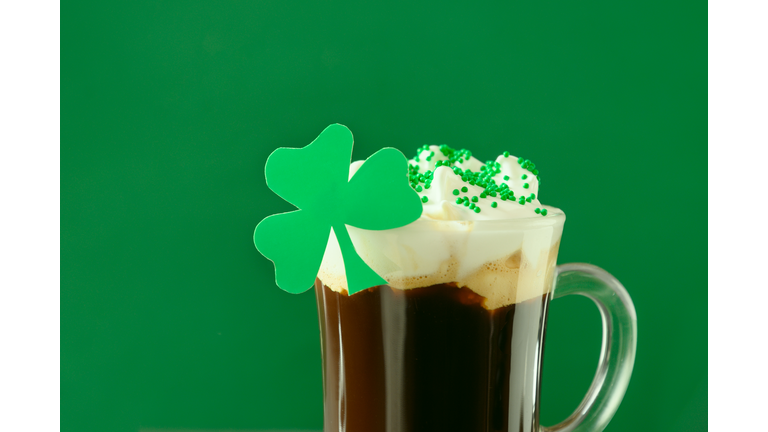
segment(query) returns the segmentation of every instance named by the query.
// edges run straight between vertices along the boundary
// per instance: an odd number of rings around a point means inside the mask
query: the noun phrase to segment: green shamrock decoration
[[[352,132],[342,124],[329,125],[310,145],[300,149],[280,148],[274,151],[267,160],[265,172],[268,187],[279,196],[299,208],[299,210],[267,217],[257,225],[254,235],[254,242],[257,249],[275,264],[276,282],[282,290],[298,294],[312,287],[320,267],[332,227],[340,246],[346,273],[349,295],[387,282],[366,264],[357,253],[347,230],[347,225],[368,230],[385,230],[404,226],[418,219],[422,212],[422,204],[417,193],[409,186],[407,160],[401,152],[393,148],[381,149],[366,160],[350,180],[349,173],[353,144]]]

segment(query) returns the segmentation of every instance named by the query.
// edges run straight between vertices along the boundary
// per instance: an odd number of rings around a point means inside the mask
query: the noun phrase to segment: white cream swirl
[[[426,148],[422,147],[417,156],[409,161],[411,167],[418,167],[416,173],[431,173],[432,179],[427,189],[425,183],[420,184],[419,196],[428,198],[424,204],[422,218],[438,220],[494,220],[536,216],[541,214],[542,206],[539,201],[538,194],[539,185],[538,172],[532,162],[506,153],[484,164],[473,156],[442,146],[433,145]],[[463,173],[466,178],[485,178],[475,184],[462,180],[462,175],[457,173]],[[468,205],[457,204],[457,198],[468,197]],[[488,188],[499,188],[496,192],[488,193]],[[450,163],[450,166],[435,166],[442,163]],[[451,156],[455,159],[461,155],[456,162],[451,161]],[[360,165],[352,164],[355,171]],[[499,191],[512,191],[510,195]],[[476,206],[480,208],[479,212],[475,211]]]
[[[504,153],[494,160],[483,163],[464,150],[455,150],[445,146],[423,146],[409,163],[409,180],[423,201],[423,212],[419,220],[404,227],[381,231],[370,231],[348,226],[349,233],[356,250],[364,261],[395,288],[410,289],[439,283],[452,282],[468,287],[487,299],[486,307],[490,309],[522,301],[547,292],[551,286],[564,215],[555,208],[543,206],[538,200],[539,173],[531,161]],[[333,290],[342,291],[346,289],[344,265],[336,237],[332,232],[318,277]],[[356,161],[350,165],[350,180],[364,162]],[[478,221],[498,221],[484,223]]]

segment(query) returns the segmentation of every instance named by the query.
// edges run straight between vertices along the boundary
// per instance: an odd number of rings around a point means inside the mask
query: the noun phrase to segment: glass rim
[[[436,227],[440,230],[451,231],[490,230],[496,229],[501,230],[518,230],[550,227],[563,226],[566,217],[564,212],[561,209],[549,206],[541,206],[541,208],[546,208],[548,213],[546,217],[539,215],[520,217],[509,219],[473,220],[438,220],[425,218],[421,218],[405,226],[398,228],[400,230],[417,230],[428,227],[433,231]]]

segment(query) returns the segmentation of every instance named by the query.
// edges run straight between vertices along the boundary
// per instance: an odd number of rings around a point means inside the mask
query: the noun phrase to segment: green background
[[[322,416],[319,334],[313,294],[290,295],[275,287],[273,267],[252,245],[253,228],[264,216],[292,208],[266,188],[263,172],[266,157],[276,146],[304,147],[330,122],[348,125],[356,136],[355,159],[364,159],[383,146],[395,146],[410,155],[418,145],[444,143],[469,149],[485,160],[505,150],[534,160],[542,172],[541,201],[564,209],[568,216],[559,261],[597,263],[618,277],[632,294],[639,317],[638,357],[628,392],[608,431],[699,431],[707,429],[706,171],[707,113],[707,4],[689,1],[494,2],[387,2],[190,1],[63,1],[61,39],[61,422],[63,431],[320,429]],[[587,299],[567,298],[552,303],[543,378],[542,421],[551,425],[563,419],[578,405],[594,373],[600,341],[598,312]]]

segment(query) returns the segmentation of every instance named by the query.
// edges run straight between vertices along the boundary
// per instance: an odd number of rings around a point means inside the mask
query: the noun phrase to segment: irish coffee
[[[318,279],[315,283],[322,341],[325,415],[324,430],[353,432],[402,431],[427,432],[538,431],[540,373],[549,293],[518,303],[490,310],[484,307],[485,298],[455,283],[446,283],[406,290],[377,286],[352,295],[331,290]]]
[[[539,430],[540,375],[547,308],[553,287],[557,255],[564,219],[562,212],[538,202],[539,173],[531,161],[504,153],[494,161],[480,162],[467,151],[443,146],[424,146],[409,163],[408,179],[424,205],[421,218],[407,225],[383,231],[346,227],[357,255],[387,283],[349,294],[344,257],[335,232],[331,234],[315,283],[323,351],[325,432],[490,432],[531,432]],[[361,164],[353,163],[349,169],[353,179]]]
[[[589,391],[573,415],[549,430],[603,430],[616,411],[629,381],[636,352],[636,315],[628,294],[618,281],[602,269],[586,264],[556,265],[565,216],[561,210],[541,204],[539,195],[540,173],[533,161],[504,152],[494,160],[479,161],[468,150],[441,145],[423,145],[406,165],[396,151],[385,149],[366,160],[350,163],[348,177],[342,176],[352,144],[350,132],[340,125],[333,125],[328,134],[302,150],[282,149],[269,157],[279,168],[266,170],[270,187],[301,210],[262,220],[253,236],[258,248],[275,262],[277,285],[291,293],[303,292],[314,283],[320,324],[324,397],[324,431],[335,432],[539,432],[540,381],[549,299],[578,294],[587,296],[597,304],[603,320],[603,342],[597,372]],[[328,216],[314,213],[318,206],[328,206]],[[314,169],[295,169],[290,159],[299,167],[311,162]],[[328,240],[321,260],[318,253],[327,234]]]

